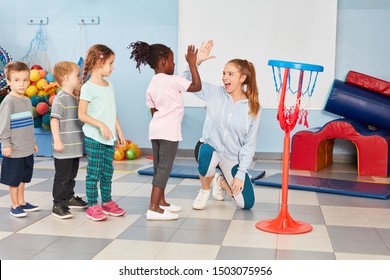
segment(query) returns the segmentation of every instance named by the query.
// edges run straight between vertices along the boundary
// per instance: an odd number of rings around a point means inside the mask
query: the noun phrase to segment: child
[[[33,154],[39,151],[35,141],[32,110],[32,104],[29,98],[24,96],[25,90],[29,86],[30,76],[30,71],[27,65],[22,62],[10,62],[5,67],[4,71],[7,83],[10,87],[11,91],[3,100],[0,106],[0,138],[3,158],[2,162],[0,183],[8,185],[11,199],[11,207],[10,214],[15,217],[23,217],[27,215],[27,212],[39,211],[39,207],[25,202],[24,192],[25,184],[31,181],[33,171],[34,159]]]
[[[125,210],[119,207],[111,198],[111,190],[113,171],[113,162],[115,142],[118,139],[122,148],[125,144],[125,140],[122,131],[116,112],[115,94],[113,84],[104,77],[109,77],[114,67],[114,62],[115,56],[113,51],[105,45],[97,44],[89,48],[85,60],[83,76],[83,85],[81,89],[79,108],[79,119],[85,123],[82,128],[85,135],[85,143],[88,163],[86,181],[86,190],[88,201],[88,208],[86,213],[86,217],[94,221],[99,221],[107,219],[106,215],[121,216],[125,214]],[[102,205],[98,205],[98,191],[97,186],[98,182],[100,186],[101,199]],[[88,74],[91,77],[86,82]]]
[[[129,46],[132,50],[130,58],[134,58],[136,62],[136,68],[140,69],[141,64],[147,64],[156,72],[153,77],[146,92],[147,104],[151,109],[152,115],[152,119],[149,126],[149,139],[152,141],[154,173],[152,184],[152,189],[150,203],[146,216],[148,220],[173,220],[178,219],[178,214],[172,212],[180,212],[182,207],[170,204],[165,201],[165,189],[178,147],[178,141],[182,141],[181,126],[184,110],[184,106],[182,96],[182,92],[195,92],[201,90],[201,81],[196,66],[197,51],[194,46],[188,46],[186,58],[192,75],[192,82],[179,76],[173,75],[175,66],[174,61],[174,56],[172,50],[166,46],[161,44],[154,44],[150,45],[144,42],[137,41]]]
[[[76,63],[67,61],[57,62],[53,69],[53,75],[55,79],[62,87],[54,99],[52,107],[50,124],[53,137],[53,153],[55,169],[55,174],[53,188],[53,202],[52,215],[62,219],[69,218],[73,216],[68,208],[86,208],[88,204],[79,197],[74,195],[75,180],[79,166],[79,160],[83,155],[83,140],[82,125],[78,118],[78,99],[74,94],[81,86],[80,69]]]

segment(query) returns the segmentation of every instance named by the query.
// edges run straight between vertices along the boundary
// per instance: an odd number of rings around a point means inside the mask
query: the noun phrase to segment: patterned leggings
[[[106,145],[96,141],[89,137],[85,137],[85,141],[88,164],[87,166],[86,185],[86,193],[88,201],[88,205],[91,206],[98,204],[98,190],[97,185],[99,181],[100,186],[100,190],[102,203],[110,202],[112,200],[111,195],[111,191],[112,179],[114,168],[113,169],[114,146]]]

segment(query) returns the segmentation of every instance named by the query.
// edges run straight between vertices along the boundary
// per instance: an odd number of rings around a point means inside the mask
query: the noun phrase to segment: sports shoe
[[[94,221],[99,221],[106,220],[107,218],[107,217],[103,212],[101,207],[97,204],[96,205],[89,207],[86,212],[86,217]]]
[[[178,214],[169,212],[170,211],[164,210],[164,212],[163,213],[155,212],[156,211],[147,210],[146,216],[147,220],[177,220],[178,218]]]
[[[222,201],[225,199],[225,190],[221,188],[220,183],[221,179],[223,178],[221,174],[217,173],[216,173],[212,181],[212,195],[215,200]]]
[[[27,216],[27,214],[23,209],[21,206],[17,206],[16,208],[12,208],[12,207],[11,205],[10,215],[14,216],[15,217],[23,217]]]
[[[126,211],[118,206],[114,201],[112,201],[102,204],[102,211],[106,214],[114,216],[120,216],[124,215]]]
[[[65,206],[67,205],[59,204],[55,204],[52,209],[52,215],[56,217],[61,219],[65,219],[73,217],[73,214],[69,211],[69,207]]]
[[[70,208],[76,208],[83,209],[88,207],[88,203],[83,200],[83,199],[78,196],[73,196],[73,197],[69,199],[69,201],[65,204]]]
[[[205,208],[207,204],[207,202],[210,196],[211,191],[209,190],[205,190],[201,189],[198,194],[193,203],[193,209],[201,210]]]
[[[36,206],[31,204],[27,202],[26,203],[25,205],[20,205],[21,208],[26,212],[33,212],[39,210],[39,206]]]
[[[169,206],[159,205],[160,208],[164,210],[166,210],[170,212],[180,212],[182,209],[182,207],[177,205],[171,204]]]

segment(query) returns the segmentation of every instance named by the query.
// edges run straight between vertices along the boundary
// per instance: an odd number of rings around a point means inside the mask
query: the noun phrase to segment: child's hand
[[[108,140],[114,137],[113,136],[113,135],[111,131],[105,124],[101,123],[99,127],[101,133],[104,139]]]
[[[189,65],[191,65],[195,66],[196,64],[197,54],[198,50],[197,49],[196,50],[194,45],[189,45],[187,51],[187,55],[186,53],[185,57]]]
[[[58,142],[54,142],[53,147],[54,151],[62,153],[64,150],[64,146],[62,142],[63,141],[56,141]]]
[[[198,50],[196,64],[199,65],[204,61],[209,60],[207,59],[215,58],[215,56],[211,56],[209,55],[213,47],[213,42],[214,41],[210,40],[205,43],[203,42]]]
[[[34,153],[37,153],[38,151],[38,147],[35,143],[34,148]]]
[[[5,157],[10,157],[12,153],[12,148],[10,147],[6,147],[8,148],[2,148],[2,155]]]

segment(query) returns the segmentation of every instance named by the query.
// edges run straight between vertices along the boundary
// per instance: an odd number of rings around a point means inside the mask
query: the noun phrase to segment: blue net
[[[48,57],[47,49],[48,49],[47,43],[47,39],[44,28],[41,24],[35,34],[35,35],[29,44],[28,49],[26,54],[21,60],[25,62],[30,66],[37,64],[46,69],[50,71],[51,67],[49,58]]]
[[[289,69],[286,91],[288,91],[293,95],[297,93],[300,89],[303,96],[307,95],[310,97],[313,95],[318,75],[318,71],[308,71],[292,69]],[[309,75],[308,82],[303,85],[303,76],[299,79],[298,86],[295,90],[291,86],[291,79],[292,81],[291,75],[293,70],[301,72],[300,73],[300,75],[303,75],[303,72],[309,72]],[[272,66],[273,76],[274,80],[275,88],[278,93],[280,93],[282,86],[283,82],[282,75],[280,67],[274,66]]]

